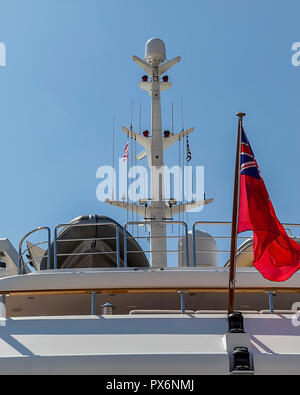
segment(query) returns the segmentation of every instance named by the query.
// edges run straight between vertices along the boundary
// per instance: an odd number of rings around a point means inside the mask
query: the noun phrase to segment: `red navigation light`
[[[142,78],[142,79],[143,82],[147,82],[148,80],[148,76],[147,75],[143,75]]]
[[[164,132],[164,137],[167,138],[170,136],[170,131],[166,130]]]
[[[145,137],[149,137],[149,132],[150,131],[146,130],[144,131],[143,132],[143,136]]]
[[[168,82],[169,78],[168,76],[163,76],[162,80],[163,78],[163,82]]]

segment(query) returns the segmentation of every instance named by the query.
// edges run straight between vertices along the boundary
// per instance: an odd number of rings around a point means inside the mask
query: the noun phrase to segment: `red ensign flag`
[[[254,155],[244,130],[242,128],[241,147],[241,162],[240,187],[238,233],[248,230],[253,230],[253,243],[254,265],[266,279],[273,281],[284,281],[290,278],[300,267],[300,245],[290,238],[277,218],[266,188],[262,178]]]

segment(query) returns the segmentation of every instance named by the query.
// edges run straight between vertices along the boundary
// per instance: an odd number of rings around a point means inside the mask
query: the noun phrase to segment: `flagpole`
[[[243,117],[247,114],[243,113],[237,113],[238,119],[238,132],[237,141],[236,158],[235,171],[234,192],[233,199],[232,222],[231,238],[230,261],[229,279],[228,292],[228,315],[234,312],[235,285],[236,265],[236,250],[237,238],[238,216],[239,201],[240,179],[240,162],[241,142],[241,138],[243,122]]]

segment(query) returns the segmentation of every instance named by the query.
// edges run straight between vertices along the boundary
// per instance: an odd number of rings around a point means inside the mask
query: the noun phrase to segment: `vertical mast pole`
[[[155,61],[152,65],[151,85],[152,83],[151,108],[151,194],[150,211],[151,219],[158,221],[163,221],[165,218],[165,210],[164,193],[163,168],[164,164],[163,155],[162,129],[161,108],[160,85],[160,79],[159,64]],[[167,255],[166,251],[167,247],[166,234],[166,225],[162,223],[159,224],[150,222],[149,226],[150,228],[151,262],[153,267],[167,267]]]
[[[167,245],[166,232],[167,224],[166,219],[169,209],[165,203],[164,188],[164,142],[162,134],[161,98],[160,97],[161,91],[168,90],[171,86],[166,75],[160,82],[160,77],[182,59],[179,56],[166,62],[166,50],[164,42],[157,38],[153,38],[146,43],[145,50],[145,61],[135,56],[131,58],[152,78],[149,83],[146,75],[139,87],[149,92],[151,99],[151,136],[149,140],[143,144],[145,148],[151,173],[150,190],[150,203],[145,212],[148,227],[150,231],[151,266],[155,267],[163,267],[167,266]]]
[[[236,153],[235,173],[234,188],[233,201],[232,220],[231,240],[230,261],[229,280],[228,293],[228,315],[234,311],[235,291],[236,262],[236,250],[237,238],[238,216],[239,201],[240,179],[240,166],[241,162],[240,158],[241,148],[241,137],[243,122],[243,117],[247,114],[243,113],[236,113],[239,119],[238,124],[237,146]]]

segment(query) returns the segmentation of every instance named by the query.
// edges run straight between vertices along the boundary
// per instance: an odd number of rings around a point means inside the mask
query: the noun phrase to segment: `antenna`
[[[130,130],[134,129],[133,128],[133,108],[134,102],[132,99],[131,106],[131,117],[130,126]]]
[[[182,125],[182,131],[184,131],[184,121],[183,106],[183,98],[181,95],[181,111]]]
[[[141,134],[142,122],[142,104],[140,100],[139,107],[139,134]]]
[[[171,104],[171,123],[172,127],[171,125],[172,129],[171,129],[172,131],[172,135],[174,135],[174,114],[173,101]]]
[[[114,148],[115,142],[115,117],[113,113],[112,133],[112,164],[114,171],[115,169],[115,160],[114,156],[115,146]],[[115,181],[115,172],[113,172],[113,183],[112,196],[112,200],[114,200],[114,195],[115,193],[114,189]]]

